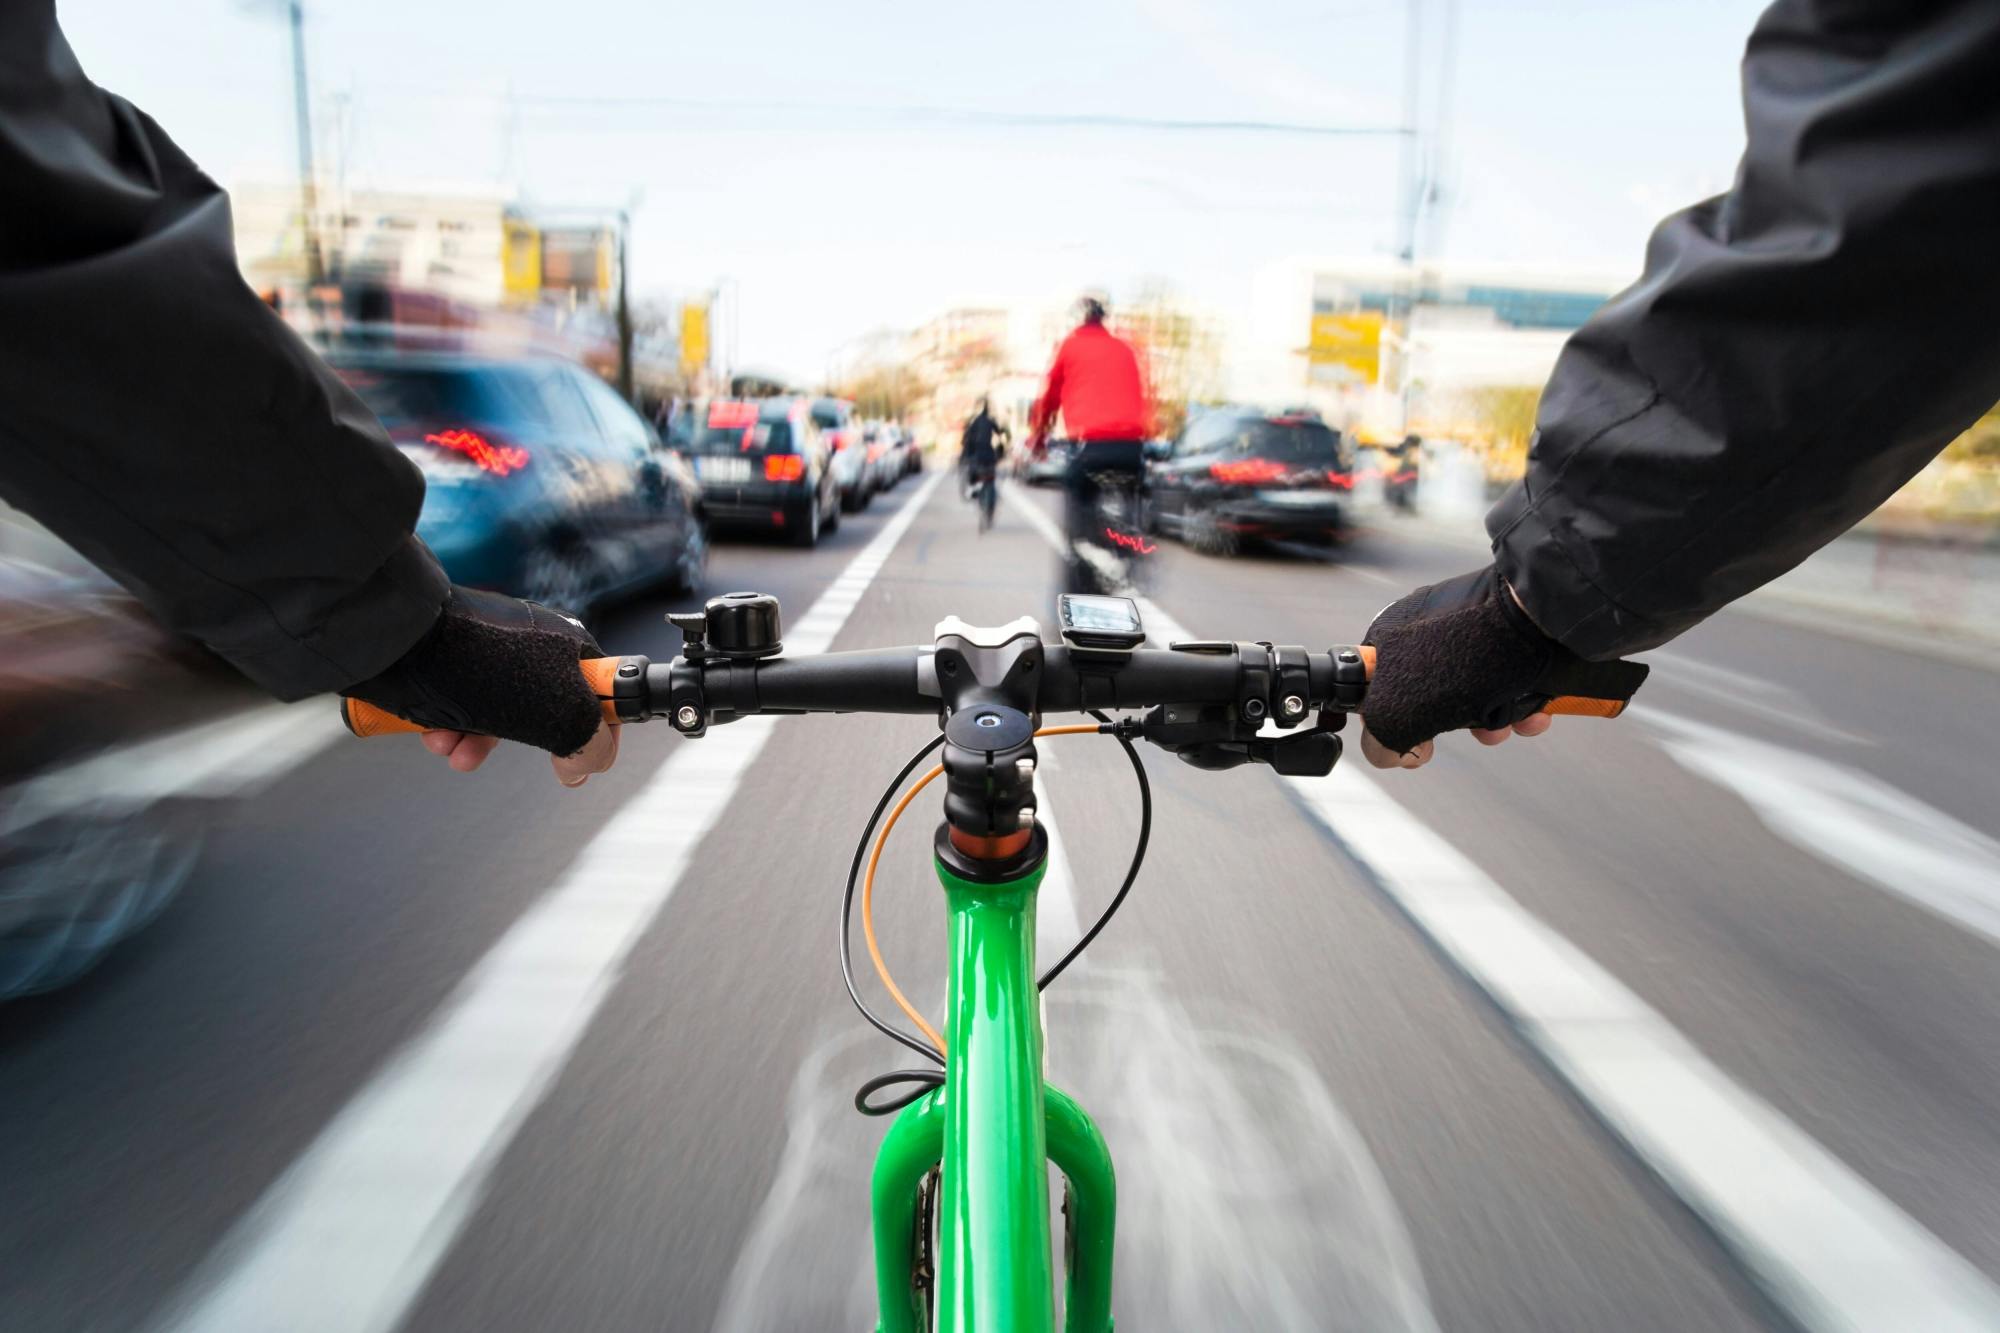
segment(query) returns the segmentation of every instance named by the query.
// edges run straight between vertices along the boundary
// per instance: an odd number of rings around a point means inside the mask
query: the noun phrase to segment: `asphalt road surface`
[[[1050,1075],[1098,1114],[1120,1168],[1120,1328],[1566,1330],[2000,1328],[2000,781],[2000,690],[1985,669],[1729,613],[1663,652],[1639,705],[1617,723],[1565,719],[1548,738],[1487,751],[1458,736],[1423,774],[1366,774],[1356,757],[1318,785],[1149,759],[1157,803],[1151,858],[1124,912],[1049,999]],[[194,883],[150,930],[71,991],[0,1009],[0,1325],[10,1330],[795,1330],[870,1327],[866,1172],[879,1126],[847,1108],[858,1081],[902,1062],[845,1005],[833,945],[840,880],[862,819],[928,722],[825,717],[746,722],[685,743],[661,726],[628,731],[617,770],[569,793],[530,752],[502,753],[478,776],[454,776],[408,741],[345,742],[317,703],[295,708],[296,737],[210,839]],[[923,643],[947,613],[985,624],[1049,611],[1051,496],[1009,489],[988,535],[949,487],[908,483],[810,553],[747,542],[717,548],[709,588],[778,593],[793,648]],[[1333,556],[1271,551],[1220,561],[1165,544],[1150,593],[1153,630],[1320,645],[1353,639],[1398,591],[1477,563],[1466,545],[1387,520]],[[1136,828],[1131,779],[1115,746],[1085,736],[1048,743],[1045,811],[1061,845],[1041,912],[1045,949],[1060,947],[1116,885]],[[942,906],[914,828],[877,888],[880,931],[903,987],[935,1011],[943,993]],[[678,642],[653,601],[610,612],[599,635],[611,650],[669,656]]]

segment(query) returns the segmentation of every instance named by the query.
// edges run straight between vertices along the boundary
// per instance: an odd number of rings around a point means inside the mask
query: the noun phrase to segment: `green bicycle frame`
[[[1114,1170],[1102,1136],[1077,1103],[1043,1082],[1043,1043],[1034,956],[1036,894],[1047,863],[1040,859],[1017,879],[991,884],[970,882],[937,863],[947,900],[951,954],[945,1035],[948,1051],[945,1085],[902,1110],[883,1142],[873,1177],[874,1237],[880,1320],[877,1333],[928,1333],[926,1288],[934,1281],[936,1333],[1052,1333],[1055,1327],[1048,1166],[1052,1161],[1068,1180],[1065,1333],[1109,1333],[1115,1196]],[[935,1275],[917,1269],[929,1220],[922,1206],[925,1179],[937,1169]]]

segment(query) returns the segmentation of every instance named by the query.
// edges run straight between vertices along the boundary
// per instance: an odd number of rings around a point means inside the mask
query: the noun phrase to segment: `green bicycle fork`
[[[999,883],[975,883],[936,863],[947,898],[951,957],[945,1034],[949,1052],[945,1085],[901,1111],[883,1142],[873,1176],[874,1241],[881,1333],[928,1333],[925,1292],[917,1267],[923,1182],[942,1163],[936,1202],[935,1293],[936,1333],[1052,1333],[1055,1328],[1048,1175],[1051,1160],[1067,1179],[1070,1244],[1066,1248],[1065,1333],[1109,1333],[1116,1185],[1109,1153],[1096,1126],[1073,1100],[1042,1082],[1043,1039],[1034,967],[1035,904],[1046,861],[1038,857],[1019,877]]]

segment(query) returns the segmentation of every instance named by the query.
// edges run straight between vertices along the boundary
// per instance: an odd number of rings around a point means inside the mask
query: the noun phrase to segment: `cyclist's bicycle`
[[[668,664],[630,656],[582,663],[609,719],[630,723],[662,717],[687,738],[754,713],[857,712],[936,715],[942,733],[909,760],[878,802],[855,850],[843,899],[840,955],[847,992],[868,1023],[925,1061],[866,1081],[854,1101],[864,1114],[894,1115],[873,1171],[873,1236],[880,1333],[1053,1333],[1055,1314],[1048,1164],[1064,1176],[1065,1329],[1070,1333],[1110,1333],[1116,1183],[1108,1147],[1086,1111],[1044,1082],[1040,995],[1100,933],[1126,897],[1142,865],[1151,825],[1151,792],[1133,742],[1143,739],[1204,770],[1262,763],[1287,776],[1327,775],[1341,756],[1343,715],[1364,703],[1374,650],[1200,640],[1149,651],[1135,603],[1119,596],[1063,596],[1056,610],[1063,642],[1046,645],[1032,617],[989,629],[946,618],[930,645],[784,657],[776,598],[741,592],[711,599],[703,612],[668,617],[684,633],[684,652]],[[1050,844],[1034,813],[1038,737],[1103,734],[1120,744],[1137,777],[1141,811],[1137,850],[1111,904],[1063,958],[1036,976],[1035,907]],[[943,1031],[933,1028],[890,979],[872,929],[872,884],[889,832],[920,790],[943,778],[943,815],[930,849],[945,895],[951,953]],[[1648,669],[1616,662],[1573,667],[1561,685],[1578,696],[1529,696],[1505,720],[1540,711],[1616,717]],[[858,880],[867,947],[887,990],[915,1030],[895,1025],[867,1006],[855,985],[849,936]],[[421,730],[369,704],[345,699],[342,713],[357,736]],[[1086,714],[1084,725],[1042,726],[1044,713]],[[937,751],[940,759],[890,806],[909,774]]]
[[[979,531],[984,533],[992,527],[997,506],[998,490],[997,469],[987,468],[971,471],[969,483],[972,498],[976,501],[979,511]]]
[[[1078,443],[1069,463],[1070,474],[1065,483],[1065,589],[1071,593],[1124,595],[1147,592],[1152,555],[1156,549],[1147,508],[1149,499],[1141,447],[1137,442]]]

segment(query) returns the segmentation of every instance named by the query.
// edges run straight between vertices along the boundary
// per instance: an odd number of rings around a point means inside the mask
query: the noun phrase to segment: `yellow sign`
[[[1308,360],[1313,367],[1338,366],[1353,374],[1360,382],[1373,384],[1379,377],[1381,339],[1386,317],[1379,311],[1362,311],[1342,314],[1314,314],[1311,318],[1311,331]]]
[[[680,351],[683,368],[691,371],[706,366],[710,358],[709,308],[706,303],[687,302],[682,305],[680,328]]]
[[[541,236],[537,229],[517,218],[508,217],[503,224],[503,298],[509,301],[533,301],[541,288]]]

